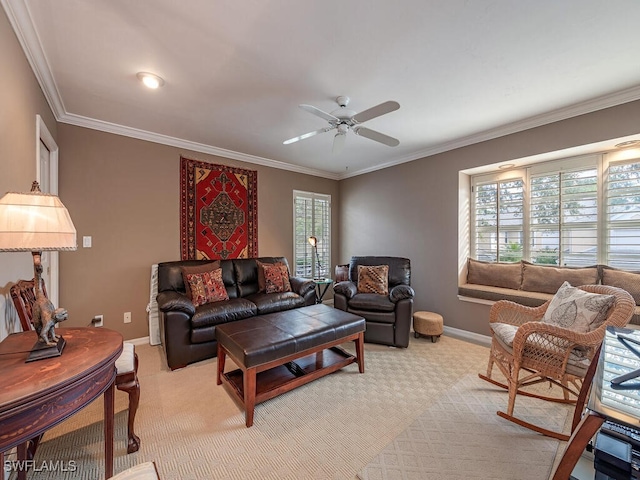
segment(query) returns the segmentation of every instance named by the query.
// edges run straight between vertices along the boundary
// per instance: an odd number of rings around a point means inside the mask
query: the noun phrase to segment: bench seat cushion
[[[552,298],[552,294],[537,292],[533,292],[481,285],[471,284],[464,284],[458,287],[458,294],[462,297],[476,298],[493,302],[501,300],[507,300],[527,306],[536,307],[541,305]],[[636,305],[630,324],[640,325],[640,306]]]
[[[553,294],[525,291],[506,288],[475,284],[467,284],[460,285],[458,291],[459,295],[491,301],[508,300],[527,306],[535,307],[541,305],[552,298]]]

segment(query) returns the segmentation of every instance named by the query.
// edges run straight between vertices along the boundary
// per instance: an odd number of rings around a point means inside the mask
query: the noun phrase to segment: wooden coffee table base
[[[217,385],[224,384],[233,397],[245,408],[246,427],[252,427],[255,405],[341,369],[350,364],[357,362],[359,367],[359,372],[364,374],[364,332],[356,334],[297,353],[271,362],[248,368],[226,350],[222,345],[218,344],[218,352]],[[354,341],[356,348],[356,356],[352,355],[337,346],[348,341]],[[227,354],[240,368],[224,374],[225,361]]]

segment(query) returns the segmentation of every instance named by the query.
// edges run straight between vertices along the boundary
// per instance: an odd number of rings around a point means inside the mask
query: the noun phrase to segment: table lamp
[[[19,252],[30,251],[33,255],[35,302],[32,309],[32,319],[38,335],[38,339],[27,361],[42,359],[61,355],[65,342],[63,338],[55,334],[54,326],[59,322],[67,318],[66,310],[62,308],[56,309],[42,291],[41,284],[42,267],[41,262],[42,251],[62,251],[76,250],[76,230],[67,210],[57,196],[40,192],[39,182],[33,181],[31,192],[25,193],[9,192],[0,199],[0,252]]]
[[[318,253],[317,246],[318,241],[316,237],[311,235],[308,239],[309,244],[314,248],[315,254],[317,262],[317,275],[313,275],[315,279],[320,278],[320,273],[322,268],[321,265]]]

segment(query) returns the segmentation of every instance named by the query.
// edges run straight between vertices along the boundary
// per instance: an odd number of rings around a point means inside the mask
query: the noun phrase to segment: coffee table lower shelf
[[[253,406],[317,379],[339,370],[357,361],[357,358],[339,347],[335,346],[277,365],[266,365],[267,369],[249,369],[245,373],[241,368],[223,374],[219,377],[221,382],[245,410],[248,428],[253,422]],[[255,389],[255,400],[249,398],[253,396],[245,397],[245,388],[251,390]],[[245,375],[251,376],[255,375],[255,388],[250,380],[247,388]]]

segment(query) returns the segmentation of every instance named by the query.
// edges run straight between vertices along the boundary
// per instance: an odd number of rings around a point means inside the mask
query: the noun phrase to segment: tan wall
[[[339,262],[348,262],[351,255],[385,255],[406,256],[412,260],[412,284],[416,291],[415,309],[435,311],[444,315],[445,325],[481,334],[488,334],[488,306],[459,301],[457,297],[458,267],[458,199],[460,170],[635,134],[640,131],[640,101],[626,104],[448,152],[368,174],[340,181],[341,202],[340,217],[341,230]]]
[[[36,179],[36,114],[41,115],[52,135],[56,138],[56,122],[3,9],[0,8],[0,73],[0,198],[8,191],[29,191],[32,181]],[[19,331],[19,326],[8,290],[17,278],[33,278],[33,261],[30,253],[0,253],[0,340],[10,332]]]
[[[68,326],[87,325],[95,314],[103,314],[105,327],[117,330],[127,339],[148,336],[148,323],[145,309],[149,299],[149,278],[152,263],[180,259],[179,176],[180,156],[211,162],[258,170],[258,226],[259,256],[286,256],[291,264],[293,257],[293,189],[332,194],[334,206],[338,204],[338,182],[317,177],[186,151],[181,149],[63,124],[58,125],[58,141],[60,149],[60,194],[77,228],[79,249],[75,252],[61,253],[61,291],[60,302],[69,312]],[[334,207],[333,242],[337,246],[339,213]],[[92,236],[92,248],[82,248],[82,236]],[[123,312],[132,312],[132,324],[123,324]]]

